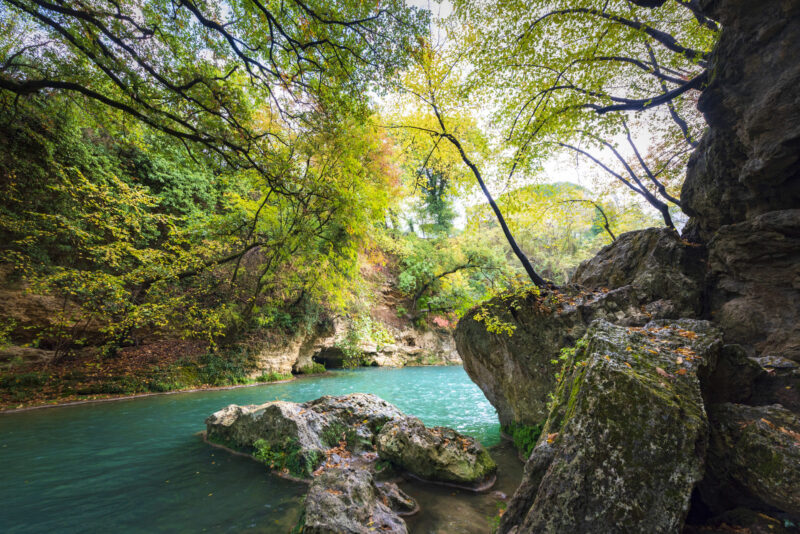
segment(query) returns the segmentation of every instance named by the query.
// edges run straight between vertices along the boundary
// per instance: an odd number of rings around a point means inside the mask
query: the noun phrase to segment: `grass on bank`
[[[67,402],[109,396],[167,392],[172,391],[264,383],[292,379],[293,375],[268,371],[256,376],[257,360],[252,351],[239,347],[211,353],[182,345],[158,347],[143,355],[129,353],[112,357],[88,356],[70,358],[57,363],[30,365],[26,369],[18,368],[7,369],[0,372],[0,410],[42,404]],[[323,364],[314,363],[299,370],[299,374],[318,374],[327,372]]]

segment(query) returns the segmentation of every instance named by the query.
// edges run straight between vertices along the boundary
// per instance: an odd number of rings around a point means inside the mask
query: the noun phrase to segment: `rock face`
[[[426,428],[418,418],[409,417],[404,419],[389,421],[376,437],[376,447],[380,458],[390,461],[422,479],[447,482],[461,485],[480,486],[492,483],[497,466],[488,453],[476,440],[448,428],[440,427]]]
[[[800,418],[780,405],[754,407],[729,403],[710,406],[708,412],[711,425],[711,434],[706,478],[700,488],[706,503],[716,513],[724,512],[733,505],[759,509],[776,509],[800,516]]]
[[[631,302],[645,306],[645,312],[664,318],[697,317],[701,312],[702,296],[702,284],[705,268],[704,262],[706,254],[704,247],[682,241],[675,230],[663,227],[624,233],[613,243],[600,250],[595,257],[583,262],[572,277],[571,282],[585,288],[596,290],[605,287],[620,292],[631,294]]]
[[[467,372],[496,408],[502,425],[516,424],[531,425],[541,424],[546,417],[548,396],[555,388],[555,375],[561,367],[557,359],[561,348],[572,346],[586,331],[590,323],[596,319],[632,326],[641,326],[653,319],[695,317],[700,312],[705,252],[704,248],[682,241],[674,231],[666,228],[652,228],[621,235],[614,243],[603,248],[597,256],[581,264],[572,280],[576,286],[557,294],[543,290],[539,296],[531,294],[520,298],[499,297],[472,310],[459,321],[455,335],[456,344]],[[476,321],[476,317],[487,313],[514,327],[512,334],[488,332],[485,321]]]
[[[411,501],[410,497],[401,492],[395,485],[388,483],[382,487],[377,486],[371,473],[365,469],[343,468],[334,468],[327,470],[313,480],[305,500],[304,514],[299,527],[296,531],[306,534],[365,534],[371,532],[384,532],[396,534],[404,534],[408,532],[405,522],[398,515],[397,511],[404,512],[403,507],[395,510],[391,508],[392,502]],[[395,497],[391,501],[388,496]]]
[[[573,308],[562,313],[555,312],[549,307],[529,305],[531,301],[539,297],[532,296],[523,300],[524,308],[513,313],[505,301],[493,301],[469,312],[458,322],[455,338],[458,349],[470,378],[479,386],[497,411],[502,426],[514,423],[529,425],[540,424],[546,417],[546,397],[555,387],[555,374],[559,367],[551,362],[558,354],[561,347],[571,345],[584,334],[586,327],[577,309]],[[485,313],[493,314],[514,328],[512,335],[489,332],[484,323],[475,317]]]
[[[681,196],[683,208],[691,217],[684,233],[692,239],[708,242],[711,277],[709,287],[711,317],[721,325],[727,340],[744,345],[755,355],[776,355],[800,361],[800,338],[796,326],[800,321],[800,255],[800,137],[800,64],[796,55],[796,45],[800,40],[800,5],[796,2],[769,1],[756,3],[743,0],[706,2],[703,7],[709,16],[721,22],[723,29],[708,66],[712,76],[698,103],[710,127],[691,158]]]
[[[467,370],[497,408],[502,421],[537,422],[554,371],[546,363],[582,334],[590,320],[604,319],[619,326],[599,322],[587,332],[586,348],[577,350],[560,384],[543,433],[526,466],[525,478],[503,518],[500,532],[678,532],[682,527],[692,488],[702,475],[707,431],[711,433],[707,472],[693,503],[692,518],[713,525],[745,524],[754,531],[779,531],[780,524],[764,514],[797,514],[797,413],[800,408],[800,170],[800,62],[796,53],[800,35],[800,1],[700,0],[691,9],[720,22],[722,29],[708,66],[708,82],[698,102],[710,126],[690,160],[681,196],[682,207],[690,217],[681,239],[669,230],[649,230],[624,235],[579,268],[571,282],[583,288],[566,291],[562,303],[544,313],[541,304],[552,296],[511,303],[496,298],[494,319],[516,327],[510,339],[486,333],[484,313],[477,309],[459,324],[455,337]],[[671,345],[680,339],[656,343],[622,333],[623,327],[640,326],[647,318],[709,318],[720,330],[719,336],[701,322],[691,327],[679,320],[672,325],[697,334],[685,346],[704,359],[694,361]],[[653,358],[630,359],[639,347]],[[650,8],[664,1],[633,2]],[[714,340],[700,347],[694,344],[702,339]],[[706,423],[703,399],[711,418]]]
[[[541,437],[526,465],[523,481],[502,518],[499,532],[561,533],[566,532],[678,532],[688,511],[692,489],[702,476],[707,437],[707,421],[701,396],[699,375],[715,363],[720,347],[719,334],[708,322],[687,320],[653,322],[642,328],[622,327],[600,320],[592,325],[584,340],[566,362],[556,396]]]
[[[320,322],[312,332],[300,332],[288,340],[282,339],[271,342],[261,342],[256,354],[257,368],[252,372],[253,377],[272,372],[283,374],[298,372],[314,363],[322,363],[329,369],[344,367],[345,354],[342,348],[350,325],[347,319],[342,316]],[[461,361],[450,330],[423,330],[407,327],[401,328],[390,325],[384,325],[394,342],[379,345],[373,342],[364,342],[357,347],[362,353],[362,364],[368,366],[401,367],[408,365],[430,365],[435,364],[460,365]]]
[[[681,196],[684,211],[692,217],[689,223],[690,234],[707,241],[723,226],[738,223],[768,212],[796,208],[800,203],[800,107],[797,100],[800,86],[800,65],[795,54],[800,37],[800,7],[799,3],[774,0],[756,3],[745,0],[722,0],[702,3],[706,14],[721,23],[723,29],[710,60],[710,82],[700,96],[698,107],[704,113],[709,129],[691,158]]]
[[[727,341],[751,347],[751,353],[762,355],[778,355],[800,362],[800,297],[800,209],[764,213],[742,222],[723,226],[714,235],[709,244],[709,264],[713,282],[710,303],[712,316],[720,325],[725,333]]]

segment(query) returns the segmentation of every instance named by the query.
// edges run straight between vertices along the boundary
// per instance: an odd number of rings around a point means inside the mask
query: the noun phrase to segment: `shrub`
[[[321,374],[327,371],[324,364],[313,362],[311,364],[304,366],[299,369],[299,374]]]
[[[264,373],[256,378],[256,382],[272,382],[291,379],[293,375],[289,374],[283,374],[272,371],[274,372]]]
[[[266,440],[260,439],[255,442],[253,456],[258,460],[264,463],[272,469],[282,470],[286,469],[290,474],[300,477],[310,477],[324,457],[319,451],[308,451],[304,454],[295,438],[287,438],[281,446],[272,446]]]
[[[501,431],[511,437],[516,448],[527,458],[533,450],[542,432],[542,425],[525,425],[514,423],[503,426]]]

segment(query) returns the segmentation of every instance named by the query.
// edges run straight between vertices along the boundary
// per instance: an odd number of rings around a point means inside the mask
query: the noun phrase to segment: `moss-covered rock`
[[[356,393],[337,397],[327,396],[305,403],[275,401],[260,405],[243,406],[231,405],[206,418],[207,438],[211,441],[237,450],[252,453],[267,464],[280,469],[287,468],[293,475],[308,478],[326,456],[326,452],[344,441],[348,449],[355,450],[371,449],[374,435],[383,424],[393,419],[406,417],[396,407],[374,395]]]
[[[627,326],[642,326],[651,320],[695,317],[700,313],[705,249],[682,240],[674,230],[663,228],[649,228],[624,234],[578,268],[569,287],[556,291],[545,289],[503,294],[471,310],[459,321],[455,334],[456,345],[467,372],[497,410],[501,425],[540,425],[546,417],[549,396],[556,387],[555,376],[561,364],[557,360],[561,349],[572,345],[585,334],[592,321],[599,319]],[[501,328],[491,328],[499,322]]]
[[[484,487],[492,484],[497,466],[488,453],[476,440],[448,428],[440,427],[426,428],[418,418],[409,417],[404,419],[394,420],[384,425],[376,440],[376,447],[380,458],[391,462],[416,476],[427,480],[451,483],[473,487]]]
[[[592,324],[583,343],[565,363],[542,435],[528,462],[521,487],[515,494],[503,518],[499,531],[560,533],[567,532],[678,532],[688,511],[692,489],[702,475],[707,439],[707,421],[702,400],[698,375],[715,364],[721,345],[718,331],[707,322],[690,320],[652,322],[642,328],[616,326],[601,320]]]
[[[708,407],[711,434],[706,476],[699,488],[705,502],[713,512],[719,513],[736,506],[752,508],[759,510],[778,510],[800,516],[800,418],[780,405],[761,406],[755,407],[729,403],[724,403]]]

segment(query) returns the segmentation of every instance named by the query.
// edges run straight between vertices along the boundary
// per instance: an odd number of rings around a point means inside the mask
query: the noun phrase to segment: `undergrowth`
[[[517,450],[527,458],[533,450],[542,432],[542,424],[532,425],[524,425],[516,423],[502,426],[502,432],[511,437]]]

